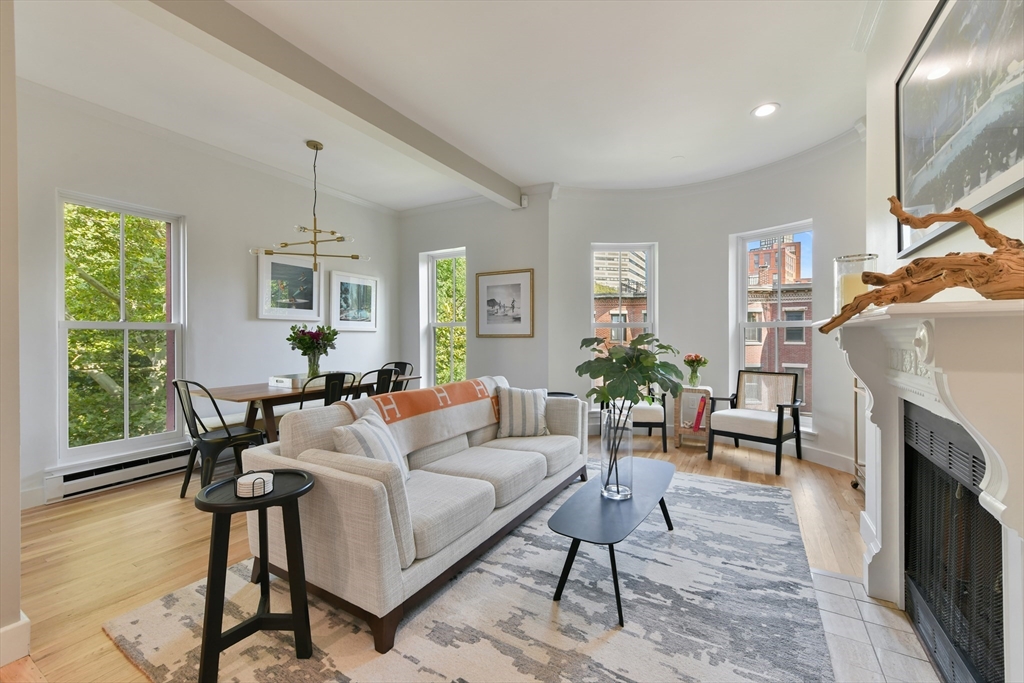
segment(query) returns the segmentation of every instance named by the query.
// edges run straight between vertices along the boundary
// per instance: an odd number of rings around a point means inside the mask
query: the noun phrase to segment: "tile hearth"
[[[870,683],[919,682],[938,683],[940,679],[933,667],[905,612],[899,610],[893,603],[868,597],[859,579],[812,568],[812,577],[837,683]]]

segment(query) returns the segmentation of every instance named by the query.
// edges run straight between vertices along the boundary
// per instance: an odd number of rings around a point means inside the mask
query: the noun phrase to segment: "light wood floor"
[[[198,478],[194,478],[189,497],[178,499],[181,475],[177,474],[74,500],[28,510],[22,515],[22,609],[31,619],[31,657],[47,681],[69,683],[139,681],[147,680],[116,648],[101,629],[104,622],[206,576],[211,516],[196,509],[191,498],[198,490]],[[635,441],[636,454],[672,461],[680,471],[788,487],[792,493],[811,567],[859,577],[864,548],[858,530],[864,495],[850,487],[850,475],[814,464],[785,458],[781,477],[774,477],[774,456],[756,450],[717,445],[713,462],[697,447],[661,452],[659,437]],[[233,517],[229,564],[249,558],[244,514]],[[15,663],[3,669],[3,682],[40,679],[13,677]],[[596,440],[591,438],[591,455],[596,458]]]

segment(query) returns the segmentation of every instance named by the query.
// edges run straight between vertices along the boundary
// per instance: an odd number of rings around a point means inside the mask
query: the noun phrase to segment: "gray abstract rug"
[[[832,668],[795,512],[788,489],[678,473],[666,498],[676,530],[668,533],[658,508],[630,537],[615,547],[626,626],[619,628],[606,548],[582,543],[560,604],[551,601],[570,542],[547,529],[546,520],[579,486],[569,488],[400,624],[394,649],[383,656],[376,653],[366,624],[310,596],[314,657],[297,661],[289,632],[263,632],[244,640],[221,655],[220,680],[245,682],[340,681],[616,681],[833,681]],[[104,624],[104,629],[125,655],[154,682],[197,680],[206,581],[200,581]],[[254,613],[259,587],[247,582],[251,560],[234,566],[228,573],[224,630]],[[287,584],[277,578],[273,583],[272,610],[289,611]]]

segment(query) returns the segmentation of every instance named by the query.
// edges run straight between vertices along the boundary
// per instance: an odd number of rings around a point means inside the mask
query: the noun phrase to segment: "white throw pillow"
[[[359,455],[383,461],[391,462],[399,466],[405,480],[409,479],[409,467],[386,423],[376,412],[370,411],[350,425],[332,428],[335,448],[338,452]]]
[[[536,436],[549,435],[545,415],[547,389],[529,390],[498,386],[497,391],[499,403],[499,413],[498,438]]]

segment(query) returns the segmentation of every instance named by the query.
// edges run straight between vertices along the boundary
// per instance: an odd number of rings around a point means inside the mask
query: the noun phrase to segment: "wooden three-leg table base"
[[[288,630],[294,633],[297,658],[304,659],[312,656],[312,645],[302,550],[298,498],[313,487],[312,475],[296,470],[274,470],[274,490],[266,496],[258,498],[239,498],[234,495],[234,479],[222,481],[203,489],[196,499],[196,507],[213,513],[210,556],[199,673],[200,683],[217,682],[220,653],[260,630]],[[231,517],[234,513],[256,509],[258,514],[260,558],[268,558],[267,508],[278,504],[282,509],[291,601],[291,614],[270,612],[270,573],[265,562],[261,564],[258,580],[260,584],[260,598],[256,614],[223,633],[222,628]]]

